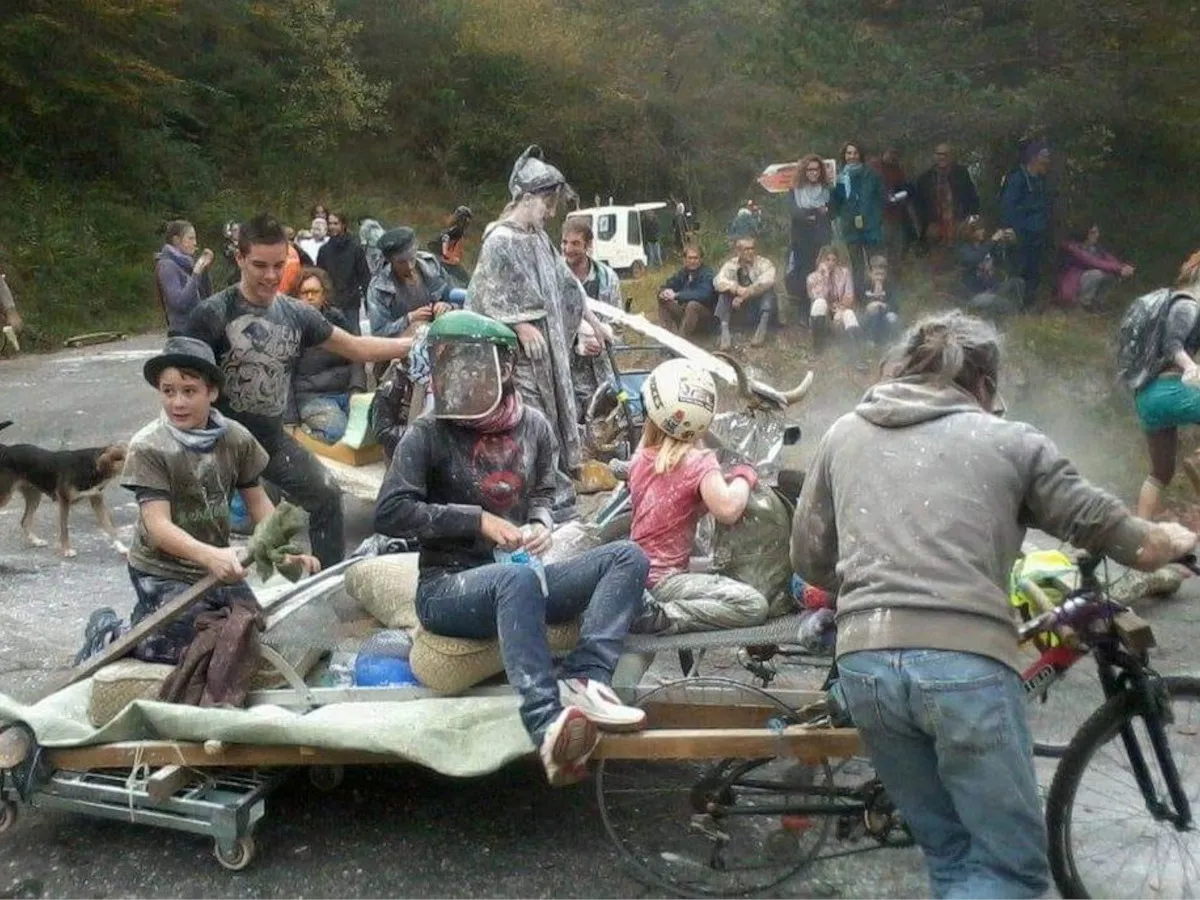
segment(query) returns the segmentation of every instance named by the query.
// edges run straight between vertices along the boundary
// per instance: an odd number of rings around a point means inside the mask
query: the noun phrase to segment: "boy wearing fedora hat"
[[[158,391],[163,411],[137,433],[130,442],[121,484],[134,492],[140,510],[136,534],[128,555],[129,571],[137,599],[131,618],[131,627],[207,575],[214,575],[222,582],[185,616],[140,642],[131,655],[150,662],[177,664],[194,636],[196,616],[235,604],[238,598],[254,600],[236,551],[230,547],[230,492],[238,489],[255,524],[269,516],[274,507],[258,479],[269,461],[266,452],[242,424],[228,419],[213,407],[224,380],[211,348],[204,341],[182,336],[169,337],[162,353],[145,362],[144,377]],[[82,657],[100,649],[121,627],[115,613],[107,607],[92,614]],[[297,560],[311,573],[321,566],[312,556],[299,556]]]

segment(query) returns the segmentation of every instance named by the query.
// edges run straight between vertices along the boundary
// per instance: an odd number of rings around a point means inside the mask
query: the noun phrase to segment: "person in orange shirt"
[[[283,295],[296,297],[305,263],[302,259],[299,251],[294,243],[295,231],[289,226],[285,226],[285,233],[287,237],[287,254],[279,290]]]

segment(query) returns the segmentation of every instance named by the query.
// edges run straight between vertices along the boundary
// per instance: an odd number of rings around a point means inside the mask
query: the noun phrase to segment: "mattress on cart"
[[[87,680],[64,689],[30,706],[0,694],[0,722],[23,721],[32,728],[41,746],[68,747],[143,740],[222,741],[227,743],[285,745],[387,754],[450,776],[467,777],[486,775],[533,751],[533,745],[519,722],[517,696],[445,697],[416,700],[330,704],[302,714],[271,705],[244,709],[205,708],[138,699],[102,728],[93,728],[87,715],[92,681]]]

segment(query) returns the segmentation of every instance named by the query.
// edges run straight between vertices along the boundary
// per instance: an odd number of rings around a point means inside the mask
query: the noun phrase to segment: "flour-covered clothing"
[[[233,490],[256,485],[268,461],[267,454],[246,428],[236,422],[227,421],[225,431],[207,452],[184,446],[161,417],[137,432],[130,442],[121,480],[122,486],[134,491],[139,501],[166,500],[171,504],[171,522],[200,542],[218,547],[228,547],[230,534],[230,513],[228,499]],[[143,522],[139,519],[136,534],[129,552],[129,562],[134,569],[163,578],[193,583],[207,574],[203,566],[171,555],[155,546]]]
[[[557,442],[559,474],[555,500],[556,509],[573,508],[575,499],[571,476],[582,464],[582,445],[572,375],[573,344],[582,319],[586,296],[579,282],[542,228],[527,228],[511,219],[502,219],[489,226],[469,287],[465,308],[513,326],[525,322],[541,330],[549,351],[540,361],[529,358],[521,348],[512,380],[527,404],[544,412],[549,420]]]
[[[217,406],[224,414],[245,425],[268,452],[273,454],[282,434],[282,426],[295,366],[304,351],[324,343],[333,333],[334,327],[316,308],[280,294],[266,307],[254,306],[245,300],[238,286],[234,285],[203,301],[188,320],[187,335],[202,340],[210,345],[224,374],[224,385]]]
[[[554,438],[547,420],[538,410],[525,406],[516,425],[510,430],[488,433],[429,416],[419,417],[404,431],[380,490],[375,512],[375,531],[389,536],[416,539],[419,543],[421,580],[448,571],[457,571],[494,563],[493,545],[479,533],[482,513],[487,511],[520,526],[534,521],[552,528],[550,509],[554,493]]]

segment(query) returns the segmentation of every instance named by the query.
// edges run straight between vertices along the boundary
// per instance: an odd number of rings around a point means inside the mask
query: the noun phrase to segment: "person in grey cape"
[[[513,380],[524,401],[548,415],[558,443],[558,470],[552,514],[556,522],[575,517],[576,498],[572,478],[582,463],[582,445],[571,375],[572,346],[582,321],[587,321],[602,343],[611,339],[612,331],[587,309],[585,292],[545,230],[545,222],[555,216],[560,199],[568,199],[575,194],[559,170],[542,159],[542,150],[533,144],[516,160],[509,181],[511,201],[498,219],[486,228],[481,249],[469,286],[465,308],[507,324],[517,333],[520,346]]]

